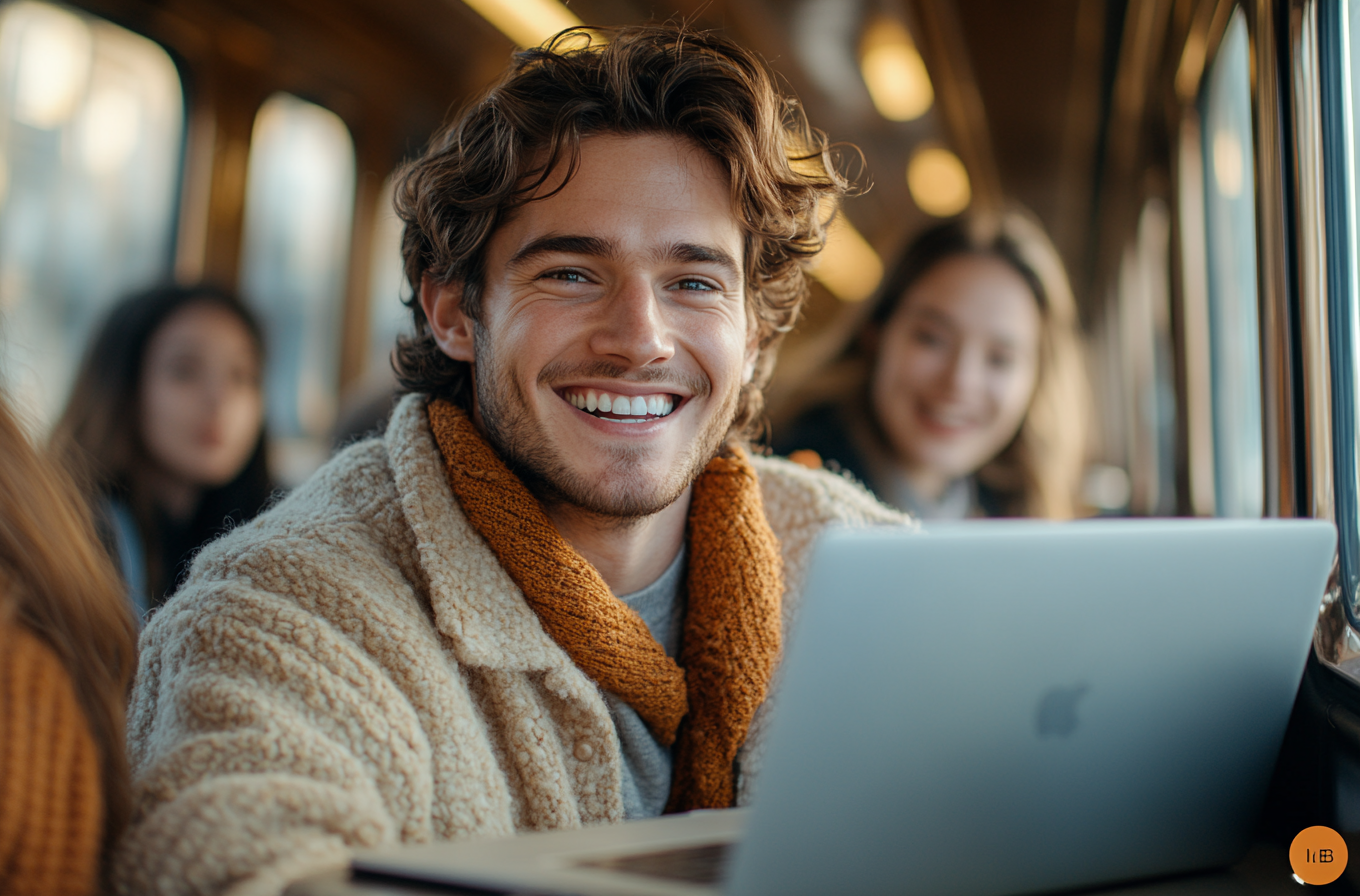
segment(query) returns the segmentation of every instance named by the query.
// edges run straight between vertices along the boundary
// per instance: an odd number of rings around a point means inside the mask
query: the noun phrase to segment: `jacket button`
[[[594,746],[587,740],[582,739],[575,744],[574,751],[575,757],[580,761],[585,762],[591,760],[594,754]]]

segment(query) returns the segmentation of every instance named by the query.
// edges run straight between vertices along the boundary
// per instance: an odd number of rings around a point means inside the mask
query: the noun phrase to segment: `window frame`
[[[1332,504],[1329,515],[1338,528],[1338,561],[1329,584],[1326,605],[1342,610],[1348,636],[1329,643],[1323,638],[1324,658],[1338,666],[1360,655],[1360,643],[1354,635],[1360,626],[1360,474],[1357,463],[1357,349],[1355,329],[1360,322],[1360,314],[1355,307],[1357,268],[1354,246],[1356,230],[1354,186],[1354,121],[1348,64],[1356,48],[1347,23],[1347,12],[1340,3],[1319,3],[1309,0],[1308,7],[1316,9],[1318,133],[1321,156],[1321,217],[1325,235],[1322,256],[1326,342],[1316,350],[1326,349],[1329,364],[1329,465]],[[1313,297],[1303,295],[1300,303],[1306,306]]]

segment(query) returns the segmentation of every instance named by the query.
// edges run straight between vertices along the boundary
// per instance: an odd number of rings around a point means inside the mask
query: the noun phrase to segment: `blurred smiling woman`
[[[862,326],[834,362],[804,391],[803,412],[790,425],[775,428],[774,450],[842,468],[869,485],[883,501],[925,519],[954,519],[981,515],[1065,518],[1076,515],[1086,436],[1087,410],[1074,299],[1059,257],[1039,225],[1023,212],[985,213],[949,221],[924,233],[906,250],[884,280]]]
[[[267,501],[272,488],[266,467],[262,385],[263,335],[252,313],[232,294],[209,287],[164,286],[129,297],[115,307],[91,344],[56,432],[56,442],[74,469],[83,475],[100,516],[102,532],[126,582],[130,597],[143,615],[156,608],[173,592],[197,549],[229,526],[252,518]]]

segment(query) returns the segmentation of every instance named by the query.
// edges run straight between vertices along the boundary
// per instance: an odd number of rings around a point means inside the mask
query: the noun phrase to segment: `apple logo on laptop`
[[[1073,733],[1078,725],[1077,704],[1089,688],[1085,682],[1071,687],[1053,687],[1044,693],[1037,705],[1035,718],[1037,733],[1041,738],[1052,737],[1068,737]]]

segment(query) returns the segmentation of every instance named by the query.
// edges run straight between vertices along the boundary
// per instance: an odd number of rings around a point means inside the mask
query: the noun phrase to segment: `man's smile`
[[[665,417],[671,413],[680,397],[676,395],[661,392],[641,395],[626,395],[593,388],[567,388],[560,393],[565,400],[577,408],[599,418],[624,423],[640,423]]]

